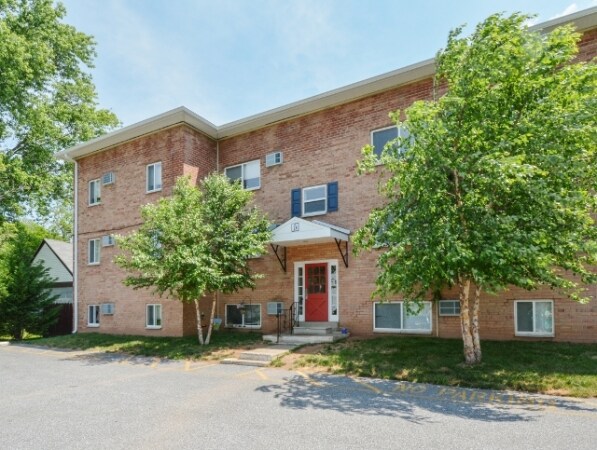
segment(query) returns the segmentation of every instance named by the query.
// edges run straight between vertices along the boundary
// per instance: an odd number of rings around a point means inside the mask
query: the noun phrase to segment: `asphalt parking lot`
[[[465,389],[399,382],[314,374],[277,369],[224,365],[202,362],[172,361],[88,352],[58,351],[21,345],[0,346],[0,449],[108,448],[112,449],[177,448],[226,449],[292,449],[303,447],[313,449],[484,448],[595,449],[597,440],[597,399],[582,400],[494,391]]]

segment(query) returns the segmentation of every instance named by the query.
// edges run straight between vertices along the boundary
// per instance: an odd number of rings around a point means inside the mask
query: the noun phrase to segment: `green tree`
[[[52,294],[53,280],[48,273],[49,268],[44,268],[41,263],[31,264],[32,259],[36,250],[43,238],[48,236],[47,232],[39,225],[18,223],[19,224],[5,224],[2,228],[2,239],[0,239],[0,331],[7,332],[15,339],[20,340],[25,330],[31,333],[42,334],[57,320],[59,310],[54,307],[54,303],[58,296]]]
[[[480,24],[470,37],[462,37],[460,28],[450,33],[446,49],[438,54],[435,80],[436,100],[416,102],[406,110],[405,121],[399,122],[399,111],[391,116],[409,130],[410,138],[400,138],[386,146],[381,156],[386,176],[379,185],[387,203],[372,212],[363,228],[355,234],[356,249],[370,249],[380,245],[388,246],[378,259],[377,296],[399,293],[415,301],[428,298],[445,286],[459,286],[465,361],[470,364],[481,362],[479,330],[479,305],[481,291],[495,293],[512,285],[531,290],[543,284],[565,293],[575,300],[584,301],[582,283],[594,282],[596,278],[591,268],[597,258],[597,230],[593,216],[596,204],[597,178],[595,111],[597,105],[595,64],[575,62],[579,37],[570,27],[561,27],[546,35],[531,31],[524,25],[529,16],[515,14],[508,17],[493,15]],[[376,160],[369,146],[358,168],[365,172],[375,169]],[[437,91],[446,93],[438,98]]]
[[[194,303],[196,308],[198,339],[200,344],[209,344],[218,292],[229,293],[248,287],[253,288],[260,275],[252,272],[247,260],[256,254],[263,253],[266,243],[270,240],[269,223],[255,207],[251,207],[252,193],[243,189],[239,183],[231,183],[227,177],[219,174],[211,174],[201,182],[199,189],[190,185],[188,178],[181,177],[177,181],[172,197],[160,199],[158,203],[142,206],[141,213],[144,224],[136,231],[117,240],[124,252],[115,259],[116,263],[126,270],[135,272],[124,280],[124,284],[136,288],[152,288],[160,295],[166,294],[185,303]],[[213,295],[209,325],[205,340],[201,324],[200,300],[207,295]]]
[[[0,0],[0,222],[16,220],[26,213],[42,216],[50,215],[56,203],[70,203],[72,176],[71,165],[56,160],[53,153],[97,136],[118,124],[116,116],[108,110],[98,108],[96,91],[87,69],[93,67],[95,43],[91,37],[62,22],[66,12],[64,6],[59,3],[54,5],[52,0]]]

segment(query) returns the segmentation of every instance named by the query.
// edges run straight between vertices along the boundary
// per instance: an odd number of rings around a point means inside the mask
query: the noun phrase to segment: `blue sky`
[[[92,74],[99,93],[100,105],[116,113],[125,126],[183,105],[217,125],[233,121],[430,58],[445,44],[449,30],[465,23],[472,27],[491,13],[520,11],[536,14],[538,22],[597,5],[597,0],[522,0],[516,1],[448,0],[218,0],[62,0],[68,11],[66,21],[96,39],[98,56]]]

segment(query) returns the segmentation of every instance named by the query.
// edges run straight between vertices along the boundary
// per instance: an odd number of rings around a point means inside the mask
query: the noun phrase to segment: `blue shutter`
[[[328,202],[328,212],[338,211],[338,182],[332,182],[327,184]]]
[[[296,189],[292,189],[291,194],[291,217],[300,217],[301,215],[301,190],[302,189],[298,188]]]

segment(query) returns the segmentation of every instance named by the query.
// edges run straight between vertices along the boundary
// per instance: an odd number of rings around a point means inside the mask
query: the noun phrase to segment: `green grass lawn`
[[[295,361],[295,367],[322,367],[334,373],[454,386],[503,389],[581,397],[597,397],[597,344],[576,344],[545,342],[499,341],[482,341],[483,361],[479,366],[469,367],[463,364],[462,341],[422,337],[381,337],[367,340],[350,339],[346,341],[327,345],[316,354],[306,354]]]
[[[172,359],[217,359],[225,356],[233,350],[249,346],[253,344],[262,342],[262,335],[258,333],[247,333],[223,330],[212,333],[210,345],[204,346],[199,346],[196,336],[179,338],[114,335],[95,333],[80,333],[73,335],[60,336],[48,338],[31,339],[21,342],[29,344],[40,345],[55,348],[86,350],[90,349],[107,352],[119,352],[134,355],[160,357]]]

